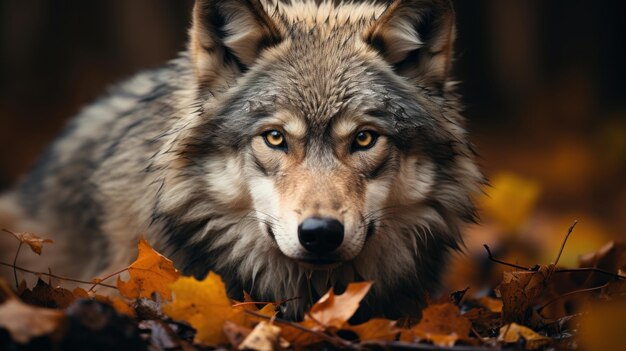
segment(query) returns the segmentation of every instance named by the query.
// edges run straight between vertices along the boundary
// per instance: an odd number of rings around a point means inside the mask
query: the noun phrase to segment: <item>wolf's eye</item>
[[[374,146],[378,138],[378,134],[372,131],[360,131],[356,136],[352,145],[352,149],[356,151],[361,150],[365,150],[370,148]]]
[[[285,149],[286,148],[286,144],[284,135],[280,132],[276,130],[271,130],[264,133],[263,136],[264,139],[266,144],[271,148],[281,149]]]

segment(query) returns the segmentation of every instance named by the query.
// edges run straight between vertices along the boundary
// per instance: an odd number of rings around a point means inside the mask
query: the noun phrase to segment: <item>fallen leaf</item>
[[[555,269],[555,265],[545,265],[540,267],[537,271],[530,272],[526,271],[505,272],[501,283],[496,290],[500,293],[503,305],[502,314],[503,323],[509,323],[513,322],[524,323],[528,322],[532,314],[532,307],[542,295],[545,291],[547,285]]]
[[[4,328],[8,331],[15,342],[24,344],[35,338],[56,333],[61,330],[65,318],[62,311],[31,306],[23,303],[16,299],[12,298],[4,302],[0,307],[0,328]]]
[[[527,350],[534,350],[549,344],[552,340],[550,338],[540,335],[531,329],[522,325],[516,323],[513,323],[502,326],[500,329],[500,333],[498,337],[499,341],[509,344],[516,344],[523,339],[524,345]]]
[[[339,329],[352,317],[357,310],[361,301],[372,286],[372,282],[360,282],[349,284],[344,293],[340,295],[335,295],[332,289],[321,298],[311,307],[310,316],[306,316],[305,320],[311,317],[315,321],[327,328],[332,327]]]
[[[88,298],[90,297],[88,292],[82,288],[78,287],[76,287],[72,292],[75,297],[78,298]]]
[[[271,351],[280,349],[280,336],[281,328],[277,326],[264,321],[262,321],[257,325],[238,347],[239,350]]]
[[[621,270],[626,270],[626,242],[609,242],[596,252],[586,254],[579,257],[579,263],[580,267],[595,267],[613,273],[617,273]]]
[[[244,310],[231,308],[231,302],[226,293],[225,286],[219,275],[210,272],[204,280],[199,281],[192,277],[182,277],[169,286],[175,297],[172,302],[163,306],[163,312],[173,319],[186,321],[197,330],[195,341],[205,345],[215,345],[224,344],[228,342],[223,330],[225,321],[229,320],[238,324],[244,321]]]
[[[118,297],[110,297],[110,302],[117,312],[124,314],[130,317],[135,317],[136,313],[134,309],[124,300]]]
[[[396,325],[395,321],[377,318],[374,318],[362,324],[352,326],[352,325],[345,326],[341,329],[346,329],[355,332],[359,337],[359,341],[368,341],[377,340],[392,341],[401,330]]]
[[[26,289],[21,292],[19,296],[26,303],[43,307],[65,309],[76,299],[75,295],[70,291],[59,287],[55,288],[52,287],[39,278],[33,289]]]
[[[235,347],[238,347],[243,341],[252,331],[252,329],[242,326],[227,320],[224,324],[224,333],[228,339],[229,343]]]
[[[460,315],[460,311],[458,307],[451,303],[431,305],[424,309],[422,313],[422,320],[410,330],[413,334],[421,338],[432,341],[435,345],[443,347],[451,347],[460,339],[465,339],[469,337],[471,326],[470,320],[465,317]]]
[[[492,312],[488,309],[483,307],[473,308],[462,315],[467,318],[472,322],[472,326],[476,332],[480,334],[481,336],[486,337],[498,335],[498,331],[501,324],[501,313]]]
[[[169,285],[174,282],[180,277],[180,273],[174,268],[172,261],[161,255],[152,248],[145,239],[141,239],[139,243],[139,251],[137,260],[128,267],[130,278],[126,283],[118,278],[117,285],[121,294],[126,297],[131,299],[143,297],[150,298],[153,293],[158,293],[165,301],[170,301],[172,297]]]

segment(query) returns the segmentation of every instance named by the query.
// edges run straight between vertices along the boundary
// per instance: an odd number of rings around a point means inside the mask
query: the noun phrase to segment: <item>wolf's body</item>
[[[32,269],[47,270],[78,278],[88,278],[126,266],[133,258],[137,241],[141,234],[186,273],[202,276],[212,269],[221,274],[235,298],[245,288],[256,300],[276,300],[300,296],[285,309],[287,317],[299,317],[306,306],[330,287],[340,287],[354,280],[375,280],[374,289],[366,301],[371,313],[392,316],[414,312],[426,292],[434,288],[449,251],[461,243],[460,224],[473,220],[472,194],[479,191],[482,178],[474,162],[455,94],[451,93],[448,75],[454,32],[452,9],[447,1],[395,1],[391,5],[357,4],[334,5],[295,1],[290,5],[251,0],[196,1],[189,51],[160,69],[141,74],[113,89],[108,96],[83,110],[45,154],[33,171],[0,201],[0,224],[16,231],[34,231],[57,242],[44,250],[44,258],[22,263]],[[342,225],[338,247],[330,249],[328,255],[302,248],[301,223],[308,218],[332,218]],[[267,144],[269,131],[283,144]],[[356,136],[371,143],[361,148],[353,141]]]

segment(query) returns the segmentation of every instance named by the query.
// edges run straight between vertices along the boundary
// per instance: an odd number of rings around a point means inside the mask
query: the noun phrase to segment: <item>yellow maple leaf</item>
[[[171,301],[171,292],[169,285],[174,282],[180,277],[180,273],[174,268],[172,261],[163,256],[153,249],[144,238],[139,241],[139,249],[138,258],[128,268],[130,278],[126,283],[118,278],[117,285],[121,294],[126,297],[132,299],[141,297],[150,298],[153,293],[158,293],[164,300]]]
[[[225,286],[219,275],[210,272],[204,280],[199,281],[192,277],[182,277],[169,286],[175,296],[172,302],[163,306],[163,312],[170,317],[177,320],[184,320],[197,330],[195,342],[206,345],[215,345],[224,344],[229,342],[223,330],[224,324],[227,320],[241,325],[244,320],[244,310],[232,308],[231,300],[227,297]]]

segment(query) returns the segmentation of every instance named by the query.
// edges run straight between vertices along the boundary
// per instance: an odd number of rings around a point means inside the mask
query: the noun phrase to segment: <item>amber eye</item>
[[[281,149],[286,149],[286,144],[284,135],[280,132],[276,130],[271,130],[264,133],[263,137],[267,145],[272,148]]]
[[[372,131],[362,131],[356,134],[352,147],[355,150],[365,150],[370,148],[374,146],[377,140],[378,136],[379,135]]]

